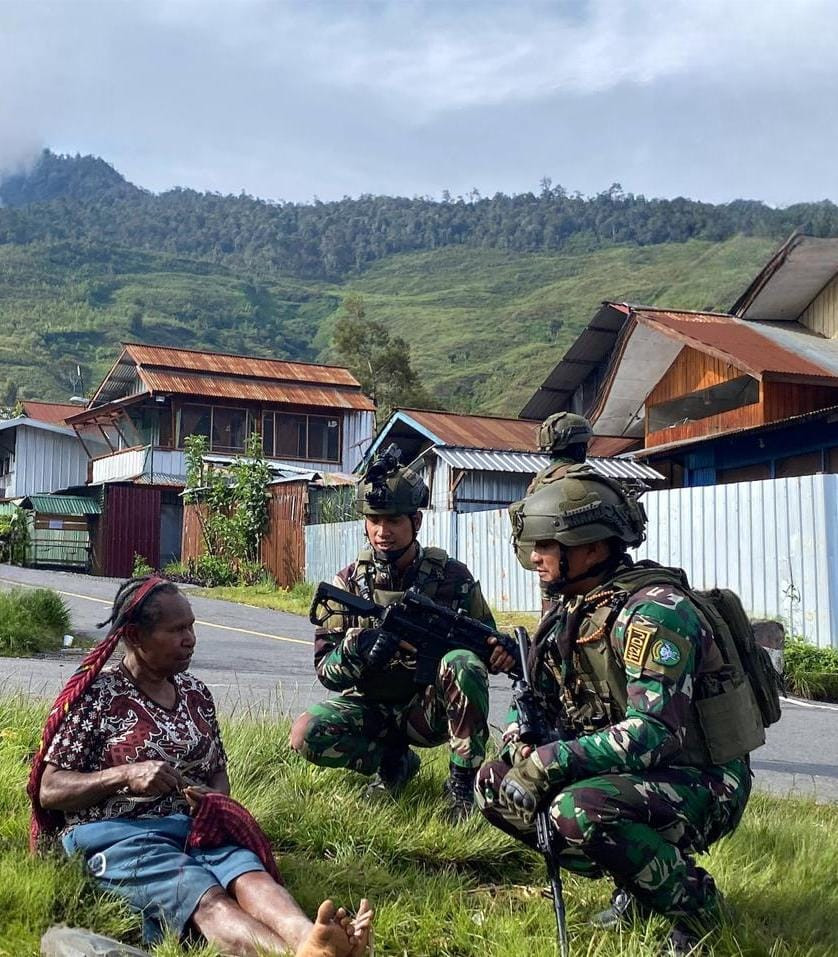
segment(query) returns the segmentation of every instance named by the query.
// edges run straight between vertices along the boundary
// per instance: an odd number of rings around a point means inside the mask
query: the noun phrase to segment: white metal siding
[[[348,474],[352,472],[363,457],[372,441],[375,421],[373,412],[359,411],[346,413],[343,420],[342,453],[341,471]],[[330,465],[311,465],[319,471],[335,471],[335,462]]]
[[[82,485],[86,483],[88,456],[77,437],[20,425],[16,429],[14,468],[6,495],[10,498],[57,491],[73,486]]]
[[[838,275],[829,282],[808,307],[801,317],[800,322],[810,329],[828,338],[838,338]]]
[[[838,475],[816,475],[760,482],[649,492],[643,498],[649,517],[648,539],[635,555],[684,568],[695,588],[718,586],[734,588],[753,617],[782,617],[788,630],[822,646],[838,646]],[[468,565],[493,607],[500,610],[537,611],[540,603],[536,575],[519,567],[511,546],[507,510],[462,513],[427,511],[420,536],[423,544],[440,546]],[[306,527],[306,580],[330,580],[336,571],[353,560],[364,539],[362,521]]]

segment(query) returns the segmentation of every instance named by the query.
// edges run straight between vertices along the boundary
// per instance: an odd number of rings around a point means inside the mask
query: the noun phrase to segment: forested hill
[[[834,235],[838,229],[838,207],[830,202],[800,204],[779,211],[749,200],[718,206],[684,199],[656,200],[624,193],[616,186],[591,198],[571,194],[545,180],[538,194],[451,197],[446,194],[442,200],[372,196],[309,204],[270,202],[243,195],[225,196],[179,189],[155,195],[132,186],[102,160],[91,157],[58,157],[46,150],[29,174],[13,176],[0,185],[0,242],[21,244],[58,241],[106,243],[211,260],[308,279],[342,280],[393,254],[433,250],[451,245],[519,252],[581,251],[629,243],[643,246],[697,239],[719,242],[738,234],[778,239],[800,227],[812,235]]]
[[[79,364],[88,390],[106,373],[124,339],[311,360],[332,359],[330,330],[347,290],[363,294],[369,318],[380,320],[411,344],[414,365],[444,407],[515,414],[605,297],[687,308],[727,308],[781,239],[799,226],[816,235],[838,235],[838,208],[827,202],[774,210],[753,201],[717,206],[685,200],[648,200],[612,190],[587,200],[545,183],[538,194],[404,199],[368,196],[327,203],[293,204],[180,190],[154,195],[130,184],[102,159],[59,157],[46,151],[31,171],[0,182],[0,388],[0,405],[14,395],[66,400]]]

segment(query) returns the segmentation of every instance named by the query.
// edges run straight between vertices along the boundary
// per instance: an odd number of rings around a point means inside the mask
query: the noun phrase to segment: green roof
[[[48,494],[30,495],[21,503],[22,507],[44,514],[80,515],[101,514],[101,508],[98,502],[93,499],[80,496],[68,496]]]
[[[4,515],[13,514],[17,507],[18,506],[11,502],[0,502],[0,515]]]

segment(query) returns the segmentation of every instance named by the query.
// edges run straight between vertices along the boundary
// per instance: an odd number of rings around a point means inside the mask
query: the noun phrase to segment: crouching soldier
[[[689,954],[720,919],[720,898],[711,875],[695,864],[694,857],[737,827],[752,788],[747,753],[765,740],[755,696],[730,645],[731,631],[708,612],[707,598],[691,591],[683,572],[646,562],[634,564],[625,550],[644,541],[646,516],[638,500],[620,485],[580,465],[511,507],[514,543],[520,564],[535,571],[559,603],[544,616],[535,634],[530,654],[531,681],[551,727],[563,729],[554,741],[533,749],[519,742],[514,708],[502,758],[481,768],[476,783],[478,805],[492,824],[532,844],[535,811],[546,807],[557,834],[562,866],[586,876],[610,875],[616,886],[611,907],[593,920],[601,926],[615,926],[635,916],[654,912],[670,917],[673,923],[663,954]]]
[[[450,770],[444,791],[452,820],[464,818],[472,809],[475,772],[484,760],[488,733],[488,667],[471,651],[456,648],[441,657],[434,682],[421,688],[416,682],[416,650],[407,641],[391,642],[392,658],[369,660],[380,634],[373,621],[329,619],[315,634],[315,668],[322,685],[340,695],[312,707],[295,721],[291,734],[291,747],[316,765],[350,769],[372,777],[367,789],[368,796],[396,795],[419,770],[420,758],[410,747],[432,747],[448,742],[450,749]],[[428,505],[428,489],[418,474],[399,464],[398,451],[393,445],[369,469],[358,485],[358,505],[364,517],[367,545],[353,563],[336,574],[335,586],[383,605],[397,601],[412,587],[435,601],[494,627],[493,616],[467,566],[450,558],[442,549],[422,547],[416,539],[423,519],[419,509]],[[489,667],[494,671],[508,671],[514,662],[498,645],[491,653]]]

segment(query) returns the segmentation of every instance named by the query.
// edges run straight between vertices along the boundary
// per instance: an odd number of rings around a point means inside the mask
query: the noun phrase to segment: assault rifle
[[[399,601],[383,606],[322,581],[316,590],[308,616],[313,624],[321,626],[332,616],[375,619],[381,635],[366,658],[371,666],[386,664],[398,648],[399,641],[404,641],[416,648],[415,683],[425,686],[434,682],[440,659],[449,651],[460,648],[474,652],[481,660],[488,664],[493,648],[486,641],[492,637],[516,662],[509,674],[516,678],[520,673],[518,649],[509,636],[502,634],[485,624],[437,603],[414,589],[407,590]]]
[[[513,691],[513,703],[518,716],[518,737],[521,743],[535,748],[562,737],[562,733],[550,726],[536,698],[529,678],[528,659],[529,640],[525,629],[517,626],[514,630],[521,662],[521,676],[516,680]],[[544,857],[552,894],[560,953],[562,957],[569,957],[569,947],[558,849],[556,845],[555,834],[547,808],[543,806],[535,815],[537,848]]]

